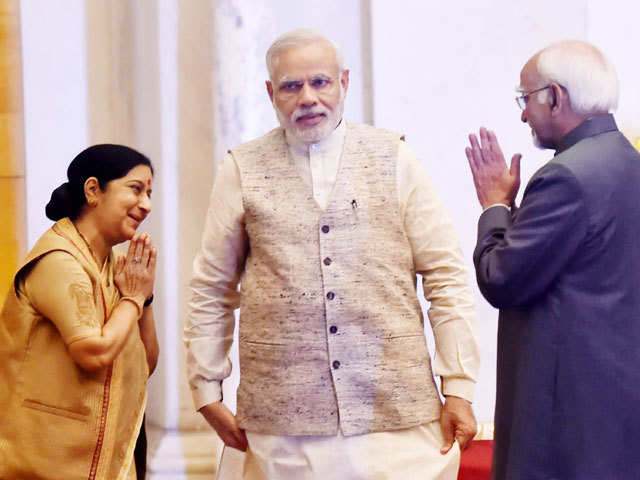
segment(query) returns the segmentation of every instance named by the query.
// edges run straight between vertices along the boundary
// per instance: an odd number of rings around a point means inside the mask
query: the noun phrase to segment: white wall
[[[50,197],[52,190],[66,180],[66,169],[74,156],[88,145],[88,113],[84,9],[84,0],[22,0],[20,4],[24,95],[27,208],[27,223],[28,247],[32,246],[39,237],[52,223],[45,217],[44,208]]]
[[[640,30],[637,23],[640,18],[640,2],[628,2],[624,0],[594,0],[589,2],[587,13],[588,39],[598,46],[605,52],[616,67],[620,80],[620,101],[618,110],[616,114],[616,120],[621,131],[629,138],[633,140],[640,138],[640,94],[640,57],[637,52],[640,45]]]
[[[464,151],[468,134],[484,126],[495,130],[508,160],[515,151],[523,153],[521,194],[528,179],[554,152],[536,150],[532,145],[529,126],[520,123],[520,112],[514,101],[515,86],[519,84],[519,72],[525,61],[539,49],[552,42],[572,38],[591,41],[602,48],[618,68],[621,81],[621,107],[617,116],[621,129],[631,137],[638,136],[640,125],[637,115],[640,105],[640,93],[637,88],[640,70],[635,49],[640,43],[640,36],[636,24],[640,8],[636,2],[574,0],[570,1],[542,0],[535,2],[493,0],[480,2],[465,2],[405,0],[400,2],[372,0],[374,106],[376,125],[406,132],[408,143],[417,151],[453,218],[459,233],[477,303],[479,337],[482,350],[482,364],[474,408],[479,420],[492,420],[495,395],[495,367],[497,312],[482,298],[475,283],[472,256],[475,243],[477,219],[480,211]]]

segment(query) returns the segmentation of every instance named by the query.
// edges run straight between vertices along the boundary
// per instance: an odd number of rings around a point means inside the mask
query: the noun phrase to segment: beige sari
[[[69,219],[61,219],[41,237],[18,270],[0,316],[0,473],[2,480],[33,478],[52,480],[96,480],[135,479],[133,452],[142,420],[146,399],[146,381],[148,374],[145,349],[136,323],[121,352],[110,367],[98,372],[86,372],[74,363],[67,351],[68,345],[81,339],[100,334],[102,327],[119,301],[120,294],[113,280],[114,254],[110,255],[101,267],[97,264],[87,244]],[[55,298],[55,314],[48,318],[39,313],[38,305],[48,294]]]

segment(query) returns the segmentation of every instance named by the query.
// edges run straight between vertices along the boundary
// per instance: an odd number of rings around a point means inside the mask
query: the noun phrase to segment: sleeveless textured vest
[[[324,212],[316,203],[310,186],[305,185],[290,157],[283,130],[279,128],[231,151],[240,169],[246,225],[250,246],[241,283],[239,348],[241,375],[238,397],[238,416],[241,426],[250,431],[283,435],[315,435],[336,434],[339,428],[346,435],[405,428],[439,419],[441,404],[433,378],[423,330],[423,320],[416,293],[416,280],[409,240],[405,234],[399,209],[396,175],[397,150],[401,135],[349,122],[337,179]]]

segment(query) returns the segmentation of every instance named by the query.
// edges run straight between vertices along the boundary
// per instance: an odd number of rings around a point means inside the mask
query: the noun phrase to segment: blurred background
[[[182,337],[192,260],[196,253],[216,167],[227,149],[262,134],[278,124],[264,87],[267,74],[263,56],[271,42],[284,31],[300,27],[316,28],[343,47],[351,73],[345,117],[405,133],[408,144],[418,153],[457,226],[469,270],[469,280],[476,297],[482,364],[474,408],[478,421],[490,423],[493,417],[497,312],[482,299],[475,283],[471,258],[480,211],[464,152],[468,134],[483,125],[495,130],[508,159],[515,151],[523,154],[523,184],[554,152],[535,150],[514,99],[521,67],[533,53],[552,42],[570,38],[588,40],[603,50],[617,68],[621,85],[620,106],[615,117],[622,132],[640,147],[640,56],[639,2],[620,0],[485,0],[481,1],[413,0],[1,0],[0,5],[0,232],[0,295],[4,298],[17,263],[51,223],[43,213],[52,190],[65,180],[66,167],[77,153],[93,143],[122,143],[140,150],[151,158],[156,168],[152,215],[142,228],[152,233],[161,253],[154,304],[161,343],[161,360],[149,386],[148,422],[150,479],[211,478],[220,450],[220,442],[194,411],[186,379]],[[237,371],[224,384],[225,402],[234,409]],[[237,367],[237,350],[232,353]]]

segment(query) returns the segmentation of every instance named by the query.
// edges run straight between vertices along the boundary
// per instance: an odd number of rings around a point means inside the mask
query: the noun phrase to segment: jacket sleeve
[[[559,274],[567,265],[587,234],[589,220],[583,192],[578,181],[569,169],[560,164],[550,163],[533,176],[525,192],[520,208],[513,215],[505,208],[493,207],[483,212],[478,222],[478,239],[474,254],[474,262],[478,285],[485,298],[496,308],[510,308],[525,305],[549,289]]]

